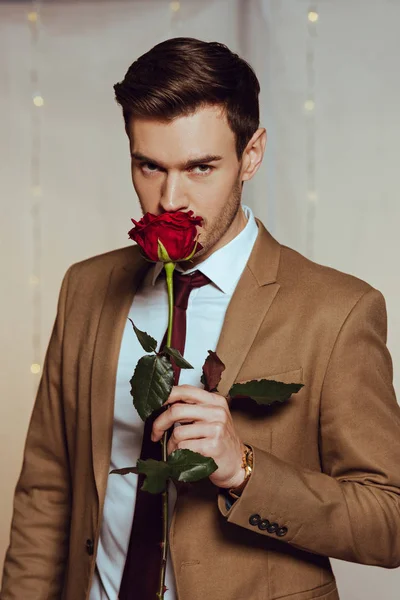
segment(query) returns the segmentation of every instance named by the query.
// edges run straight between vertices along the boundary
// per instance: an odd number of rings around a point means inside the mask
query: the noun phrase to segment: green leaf
[[[282,402],[288,399],[293,393],[297,393],[303,387],[303,384],[293,383],[285,383],[273,380],[261,379],[259,380],[253,380],[243,383],[236,383],[229,389],[229,395],[231,398],[238,397],[249,397],[254,400],[259,404],[265,405],[269,405],[275,402]]]
[[[164,352],[170,356],[172,356],[175,363],[178,367],[187,369],[194,368],[188,361],[187,362],[178,350],[171,347],[165,346],[163,350],[163,352]]]
[[[185,482],[194,482],[207,477],[217,470],[218,466],[211,457],[206,457],[199,453],[186,449],[177,449],[169,455],[167,462],[151,459],[143,460],[138,458],[136,467],[128,467],[119,469],[115,469],[109,472],[124,475],[131,473],[141,474],[145,474],[142,490],[154,494],[163,492],[166,488],[166,483],[169,478]]]
[[[166,481],[171,475],[171,470],[167,463],[151,459],[143,460],[138,458],[136,467],[127,467],[110,471],[110,474],[118,474],[125,475],[130,473],[134,473],[138,475],[142,473],[146,475],[145,476],[142,487],[142,491],[147,491],[151,493],[159,493],[165,490],[166,485]]]
[[[161,355],[145,355],[139,359],[132,377],[130,381],[131,387],[131,394],[133,398],[133,404],[142,420],[145,421],[153,412],[161,407],[169,397],[173,386],[174,376],[173,369],[168,357]]]
[[[157,341],[152,337],[145,332],[138,329],[130,318],[128,317],[131,322],[137,337],[141,345],[146,352],[155,352],[157,348]]]
[[[168,463],[151,459],[144,460],[138,459],[137,462],[137,467],[138,473],[144,473],[146,476],[141,490],[156,494],[162,492],[166,489],[166,483],[171,474],[171,469]]]
[[[219,467],[211,457],[206,457],[199,453],[186,449],[177,449],[168,456],[167,463],[170,468],[172,477],[177,480],[185,482],[193,482],[204,478],[210,475]]]

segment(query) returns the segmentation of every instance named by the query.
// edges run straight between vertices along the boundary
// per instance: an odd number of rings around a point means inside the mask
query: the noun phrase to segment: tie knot
[[[174,305],[184,310],[188,309],[187,308],[189,295],[192,289],[201,287],[211,282],[211,280],[205,275],[197,270],[190,274],[185,275],[175,269],[173,273],[174,283]]]

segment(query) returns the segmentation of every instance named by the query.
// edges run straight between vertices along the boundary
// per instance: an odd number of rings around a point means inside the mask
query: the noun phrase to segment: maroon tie
[[[159,589],[159,579],[162,556],[162,494],[152,494],[141,489],[144,479],[144,474],[138,474],[136,504],[125,565],[118,598],[122,600],[156,600],[156,594]],[[171,342],[171,347],[179,350],[184,355],[186,332],[186,313],[189,295],[192,289],[203,286],[210,282],[209,278],[197,270],[191,274],[183,275],[175,269],[173,273],[174,285],[173,330]],[[162,450],[160,441],[152,442],[150,437],[154,420],[166,409],[162,407],[146,419],[144,429],[140,458],[144,460],[150,458],[157,460],[162,460]],[[181,369],[172,364],[174,372],[174,385],[178,384]],[[168,328],[158,350],[161,351],[166,343]]]

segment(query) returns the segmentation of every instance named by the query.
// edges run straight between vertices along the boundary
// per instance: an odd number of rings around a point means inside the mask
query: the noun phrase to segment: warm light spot
[[[39,282],[39,278],[35,275],[31,275],[29,279],[29,282],[33,285],[37,285]]]
[[[316,191],[314,191],[310,190],[308,193],[308,198],[309,202],[314,203],[314,205],[317,201],[317,195]]]
[[[33,99],[34,105],[38,107],[40,107],[44,105],[44,101],[43,97],[39,95],[35,95]]]
[[[172,1],[174,2],[170,2],[170,7],[171,11],[176,12],[180,10],[180,2],[178,1]]]
[[[37,185],[35,186],[33,186],[32,191],[33,196],[38,197],[42,195],[42,190],[41,186]]]
[[[312,100],[307,100],[304,105],[305,110],[310,112],[314,110],[315,106],[315,102]]]
[[[27,17],[30,22],[35,23],[37,22],[38,18],[38,13],[34,11],[32,11],[28,13]]]
[[[41,368],[41,366],[39,364],[35,363],[33,364],[32,364],[30,369],[32,374],[38,374],[40,372]]]
[[[308,16],[309,21],[313,23],[317,22],[319,18],[319,16],[317,12],[315,11],[309,11]]]

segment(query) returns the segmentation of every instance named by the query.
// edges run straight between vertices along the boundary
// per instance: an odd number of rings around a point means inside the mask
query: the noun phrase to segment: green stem
[[[163,499],[163,534],[162,551],[163,549],[160,573],[160,581],[159,590],[156,597],[160,600],[163,600],[164,596],[165,578],[168,550],[168,481],[167,479],[166,490],[162,493]],[[168,317],[167,346],[171,345],[173,321],[173,308],[174,304],[173,293],[173,272],[175,268],[175,263],[171,262],[166,262],[164,265],[166,276],[168,295],[168,307],[169,305]],[[167,439],[168,431],[165,431],[161,442],[162,447],[163,461],[167,463]]]
[[[175,268],[176,264],[172,262],[168,262],[163,264],[166,272],[166,276],[168,295],[169,314],[168,321],[167,346],[171,345],[172,334],[173,318],[173,308],[174,304],[173,293],[173,272]]]

